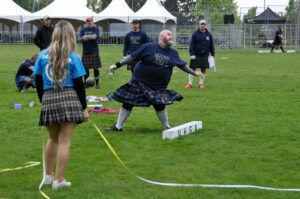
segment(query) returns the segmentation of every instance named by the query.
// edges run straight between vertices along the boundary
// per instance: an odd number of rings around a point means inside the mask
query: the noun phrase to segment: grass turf
[[[169,89],[175,90],[184,96],[184,100],[168,107],[170,125],[175,126],[191,121],[203,120],[203,129],[193,134],[170,141],[161,139],[162,127],[153,108],[135,108],[125,124],[122,132],[103,132],[109,141],[126,165],[138,175],[150,180],[162,182],[214,184],[247,184],[283,188],[300,188],[299,132],[300,126],[299,112],[300,102],[300,84],[299,53],[291,54],[259,54],[255,51],[216,51],[217,74],[209,70],[205,83],[206,89],[197,89],[198,78],[195,78],[193,88],[185,90],[184,86],[187,82],[187,75],[175,67]],[[276,192],[248,189],[185,188],[163,187],[148,184],[139,180],[127,172],[116,160],[91,124],[85,123],[77,126],[71,145],[71,153],[64,177],[72,182],[72,188],[54,191],[47,185],[42,190],[52,198],[219,198],[299,198],[300,193],[290,192]],[[37,47],[30,45],[0,45],[0,114],[0,168],[11,168],[19,166],[28,161],[42,161],[42,140],[46,141],[47,137],[46,129],[41,134],[41,128],[37,126],[41,106],[38,102],[35,107],[28,107],[31,101],[39,102],[35,90],[31,89],[22,94],[18,92],[14,82],[15,74],[21,62],[38,52]],[[0,174],[0,198],[42,198],[37,190],[42,177],[42,166],[29,168]],[[124,67],[116,71],[115,75],[101,77],[101,90],[93,88],[87,89],[87,95],[104,96],[130,80],[131,73]],[[100,54],[103,65],[102,72],[122,57],[120,46],[100,46]],[[90,119],[102,129],[115,124],[118,114],[90,114]],[[120,102],[103,102],[104,107],[119,109]],[[179,50],[182,59],[188,62],[188,50]],[[14,109],[14,103],[23,103],[23,109]],[[81,55],[81,45],[78,50]]]

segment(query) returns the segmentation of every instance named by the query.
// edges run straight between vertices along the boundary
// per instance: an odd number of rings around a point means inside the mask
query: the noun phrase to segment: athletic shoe
[[[287,53],[287,51],[282,51],[282,53]]]
[[[63,179],[59,182],[58,180],[54,180],[52,185],[52,189],[55,190],[59,189],[57,188],[67,187],[71,187],[71,182],[68,182],[64,179]]]
[[[184,87],[187,88],[191,88],[192,86],[192,84],[188,84]]]
[[[105,128],[104,129],[104,130],[117,131],[122,131],[122,127],[121,129],[119,129],[115,126],[111,126],[113,127]]]
[[[199,84],[199,88],[205,88],[203,84]]]
[[[45,178],[44,184],[52,184],[54,179],[53,176],[54,175],[46,175]]]
[[[100,89],[100,84],[96,84],[96,89]]]
[[[165,130],[170,129],[172,128],[169,126],[168,126],[164,128]]]
[[[25,88],[24,88],[19,92],[24,93],[25,93],[27,89]]]

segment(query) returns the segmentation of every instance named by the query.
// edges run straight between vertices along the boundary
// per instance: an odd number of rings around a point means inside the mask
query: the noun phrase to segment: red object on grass
[[[98,113],[111,114],[118,113],[121,111],[117,110],[116,110],[108,108],[102,107],[103,108],[96,110],[98,109],[92,109],[87,112],[92,113]]]

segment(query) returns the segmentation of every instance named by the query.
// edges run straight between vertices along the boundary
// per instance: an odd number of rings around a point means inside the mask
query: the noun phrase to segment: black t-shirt
[[[20,66],[17,72],[16,77],[17,79],[17,77],[22,75],[25,76],[29,76],[34,72],[28,68],[31,66],[33,66],[33,65],[29,60],[25,60]]]

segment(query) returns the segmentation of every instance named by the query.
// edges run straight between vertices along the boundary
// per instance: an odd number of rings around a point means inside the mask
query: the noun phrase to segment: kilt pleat
[[[130,104],[139,107],[148,107],[153,104],[159,104],[168,105],[173,104],[174,101],[181,101],[183,98],[180,94],[173,90],[161,89],[158,90],[149,88],[145,84],[133,80],[117,89],[117,90],[113,92],[112,98],[119,102],[124,103]]]
[[[74,122],[81,123],[84,121],[82,107],[76,92],[72,86],[68,88],[64,88],[60,89],[60,88],[48,90],[44,92],[42,100],[42,107],[39,124],[41,126],[45,126],[55,124],[60,124],[66,122]]]
[[[190,68],[196,69],[197,68],[209,68],[208,56],[206,55],[196,55],[196,59],[190,60]]]
[[[102,66],[101,63],[100,57],[98,52],[94,52],[93,54],[83,54],[82,57],[82,62],[84,66],[85,69],[96,69],[101,67]]]

